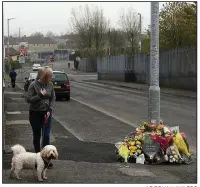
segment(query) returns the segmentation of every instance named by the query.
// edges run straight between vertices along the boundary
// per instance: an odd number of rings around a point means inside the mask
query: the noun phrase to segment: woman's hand
[[[46,115],[47,118],[49,118],[50,114],[49,110]]]
[[[47,92],[46,89],[41,89],[40,93],[44,96],[44,94],[45,96]]]

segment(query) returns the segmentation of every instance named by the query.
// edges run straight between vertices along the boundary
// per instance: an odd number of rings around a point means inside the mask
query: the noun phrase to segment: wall
[[[86,58],[80,60],[79,64],[79,68],[77,68],[81,71],[86,72],[97,72],[97,58],[95,57],[90,57],[86,59]]]
[[[68,61],[69,59],[69,54],[67,49],[56,49],[58,50],[54,50],[54,57],[56,61],[64,60]]]
[[[125,76],[124,72],[125,68],[125,62],[127,57],[125,56],[108,56],[104,57],[98,57],[97,60],[97,65],[98,79],[101,80],[110,80],[125,81]]]
[[[12,60],[14,61],[18,61],[18,56],[12,56]]]
[[[189,47],[187,48],[173,49],[160,53],[159,58],[160,82],[160,86],[185,89],[192,90],[196,91],[197,87],[197,47]],[[132,72],[133,75],[131,81],[134,82],[150,84],[150,72],[149,74],[150,67],[150,55],[136,55],[134,56],[126,56],[104,57],[97,57],[97,70],[99,79],[110,80],[114,80],[127,81],[126,76]]]

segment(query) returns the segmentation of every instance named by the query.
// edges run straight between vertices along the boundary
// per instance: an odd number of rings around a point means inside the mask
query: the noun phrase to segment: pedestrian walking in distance
[[[12,88],[15,88],[15,85],[17,74],[15,71],[14,67],[11,72],[10,70],[10,72],[9,75],[11,79],[11,82]]]

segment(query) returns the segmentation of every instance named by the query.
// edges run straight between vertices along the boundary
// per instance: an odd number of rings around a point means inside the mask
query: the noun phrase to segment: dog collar
[[[45,166],[44,169],[48,168],[49,164],[50,164],[50,160],[46,160],[43,158],[42,158]],[[35,165],[35,168],[37,168],[37,162]]]
[[[42,158],[45,165],[44,169],[48,168],[49,164],[50,164],[50,160],[45,160],[47,159]]]

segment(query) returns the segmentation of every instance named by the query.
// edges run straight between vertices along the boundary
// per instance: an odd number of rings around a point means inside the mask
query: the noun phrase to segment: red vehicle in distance
[[[54,62],[54,58],[52,56],[50,59],[50,62]]]

